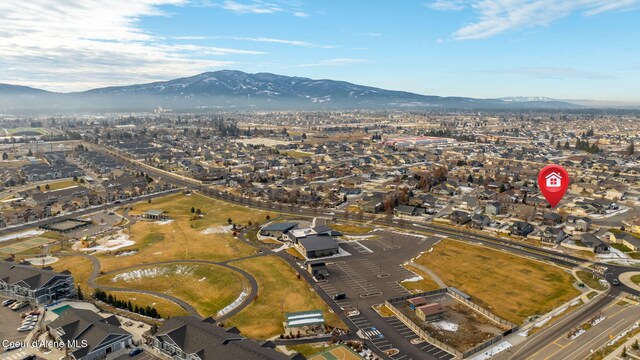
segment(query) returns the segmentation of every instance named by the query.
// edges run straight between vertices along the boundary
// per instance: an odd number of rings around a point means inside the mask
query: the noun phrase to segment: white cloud
[[[245,41],[267,43],[272,43],[288,45],[304,47],[311,48],[316,48],[331,49],[339,47],[335,45],[325,45],[304,41],[273,38],[263,37],[247,37],[225,36],[219,36],[215,38],[238,40],[241,41]]]
[[[241,14],[270,14],[283,11],[284,9],[279,5],[258,0],[252,2],[246,3],[239,2],[231,0],[227,0],[222,4],[222,8],[226,10]]]
[[[465,1],[453,0],[437,0],[426,4],[430,8],[436,10],[456,10],[469,9],[477,15],[477,20],[460,28],[453,34],[454,38],[460,40],[488,38],[508,31],[549,25],[553,22],[577,12],[585,16],[591,16],[610,11],[616,11],[634,9],[640,5],[640,0],[565,0],[561,1],[555,0],[469,0]]]
[[[143,31],[139,26],[140,18],[147,16],[170,16],[159,8],[164,5],[185,6],[186,0],[30,0],[21,2],[13,1],[0,1],[0,22],[1,26],[0,45],[0,82],[28,85],[61,91],[78,90],[104,85],[127,84],[134,82],[155,80],[187,75],[232,65],[234,61],[206,58],[210,56],[245,55],[258,55],[264,53],[256,51],[192,45],[188,44],[174,45],[167,44],[153,34]]]
[[[362,63],[367,61],[363,59],[347,58],[336,58],[332,59],[321,60],[315,63],[303,64],[298,65],[298,67],[331,67],[348,65],[358,63]]]

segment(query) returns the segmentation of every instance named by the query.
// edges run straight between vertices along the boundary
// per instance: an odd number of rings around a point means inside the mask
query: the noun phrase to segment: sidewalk
[[[614,360],[623,359],[620,355],[624,346],[626,346],[628,355],[626,359],[640,359],[640,357],[635,356],[631,356],[630,352],[631,346],[635,341],[637,339],[640,343],[640,334],[637,334],[637,335],[631,338],[627,341],[621,346],[616,349],[610,354],[606,356],[603,360]]]

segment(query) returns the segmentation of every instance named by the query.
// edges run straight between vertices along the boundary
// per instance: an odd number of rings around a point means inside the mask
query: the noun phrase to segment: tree
[[[307,139],[307,137],[306,133],[303,133],[302,135],[302,139]]]
[[[557,141],[556,144],[556,149],[559,149],[557,150],[561,149],[561,145],[560,141]]]
[[[40,185],[37,185],[36,188],[37,191],[41,191],[41,189]]]
[[[48,184],[46,184],[45,187],[46,190],[50,190],[50,185]]]
[[[626,346],[624,346],[622,351],[621,353],[621,357],[626,358],[628,356],[627,351],[627,350]]]
[[[640,347],[637,337],[636,340],[634,342],[631,346],[634,350],[636,350],[640,349]]]
[[[569,141],[566,141],[564,145],[564,149],[568,150],[569,148],[570,150],[570,145]]]
[[[229,217],[227,221],[230,226],[233,222],[234,221],[230,218]]]
[[[9,157],[7,153],[5,151],[2,156],[2,158],[4,161],[8,160],[8,156]]]
[[[78,285],[77,288],[77,296],[78,300],[82,301],[83,299],[84,301],[84,295],[81,289],[80,285]]]
[[[195,213],[195,208],[194,207],[190,207],[192,208],[190,209],[192,214]]]
[[[29,149],[27,156],[33,156],[33,153],[31,149]]]
[[[469,183],[473,183],[474,181],[473,175],[471,174],[469,174],[467,178],[467,182]]]
[[[630,142],[629,146],[627,148],[627,154],[630,155],[634,155],[635,151],[634,141],[633,138]]]
[[[73,179],[74,182],[77,182],[78,181],[78,177],[76,176],[74,176]]]

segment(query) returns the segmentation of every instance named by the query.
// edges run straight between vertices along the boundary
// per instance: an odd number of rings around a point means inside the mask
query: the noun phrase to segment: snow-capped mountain
[[[388,90],[333,80],[317,80],[301,77],[292,77],[266,73],[251,74],[239,71],[221,70],[172,80],[133,85],[101,88],[80,92],[63,94],[9,85],[0,85],[0,110],[11,111],[31,110],[36,111],[58,110],[63,111],[147,111],[159,107],[185,111],[220,109],[268,109],[291,110],[415,108],[451,110],[458,109],[572,108],[580,106],[569,103],[556,101],[545,102],[538,99],[518,101],[498,99],[479,99],[460,97],[427,96],[408,92]],[[32,101],[25,101],[24,94]]]

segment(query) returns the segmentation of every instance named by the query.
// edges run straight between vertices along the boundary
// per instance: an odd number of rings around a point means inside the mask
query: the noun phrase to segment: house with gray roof
[[[121,328],[121,325],[116,316],[103,317],[91,310],[71,308],[63,312],[61,316],[46,325],[48,333],[57,341],[63,342],[67,351],[72,358],[76,360],[91,360],[104,358],[107,355],[122,349],[132,344],[132,335],[128,332]]]
[[[256,360],[302,360],[306,358],[298,354],[288,356],[275,350],[272,342],[259,343],[239,335],[237,331],[227,330],[217,325],[213,319],[209,318],[202,320],[191,316],[169,318],[153,337],[150,345],[162,355],[173,360],[206,360],[229,359]]]
[[[41,268],[9,261],[0,261],[0,295],[20,300],[33,302],[39,304],[48,303],[58,299],[75,297],[76,292],[72,275],[69,271],[59,272],[54,271],[50,268]]]

